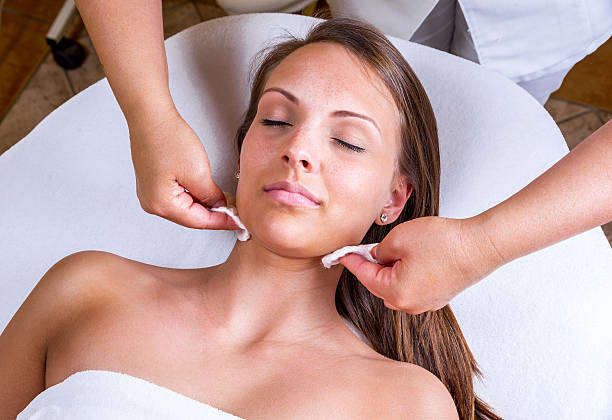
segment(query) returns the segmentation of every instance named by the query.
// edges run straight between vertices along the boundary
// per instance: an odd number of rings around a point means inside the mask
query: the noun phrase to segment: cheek
[[[329,204],[330,217],[337,226],[348,232],[353,230],[356,240],[360,240],[370,227],[382,208],[381,204],[385,199],[386,188],[389,184],[386,174],[382,174],[380,168],[373,165],[352,165],[338,171],[328,184],[333,186],[333,191],[329,191],[332,200]]]
[[[258,203],[257,196],[261,193],[259,190],[267,180],[261,176],[265,176],[273,152],[267,144],[251,132],[253,129],[249,129],[242,144],[240,155],[240,178],[237,183],[236,198],[236,204],[239,216],[244,224],[249,217],[249,210],[253,205]],[[248,208],[243,208],[243,203],[252,203]]]
[[[241,150],[240,159],[241,174],[245,172],[245,179],[253,171],[258,171],[263,168],[267,167],[273,153],[273,152],[270,142],[266,142],[264,138],[256,134],[256,132],[252,133],[250,129],[244,139]]]

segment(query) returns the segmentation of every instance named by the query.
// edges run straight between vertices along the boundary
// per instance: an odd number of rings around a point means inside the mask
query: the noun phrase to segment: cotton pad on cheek
[[[246,241],[250,239],[250,234],[244,225],[241,221],[238,216],[235,197],[230,193],[224,191],[225,199],[226,197],[227,207],[222,206],[222,207],[211,208],[208,210],[212,211],[224,213],[231,217],[235,224],[239,226],[242,230],[236,230],[236,236],[238,240],[242,241]]]

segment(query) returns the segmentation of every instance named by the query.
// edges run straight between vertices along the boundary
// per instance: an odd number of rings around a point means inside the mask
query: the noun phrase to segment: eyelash
[[[340,145],[346,148],[356,152],[362,152],[366,150],[364,149],[353,145],[342,140],[336,138],[332,138],[332,139],[337,141]],[[267,119],[262,119],[261,122],[264,126],[277,126],[290,125],[289,123],[282,121],[273,120]]]

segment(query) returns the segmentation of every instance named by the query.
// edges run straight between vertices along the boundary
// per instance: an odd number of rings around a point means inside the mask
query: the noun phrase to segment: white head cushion
[[[46,118],[25,138],[0,157],[0,260],[0,326],[2,330],[43,274],[58,260],[79,250],[98,249],[154,265],[179,268],[193,268],[219,264],[226,260],[236,239],[233,231],[204,231],[186,228],[143,211],[138,202],[126,123],[105,78],[68,101]],[[610,397],[612,390],[612,308],[612,251],[599,227],[508,264],[456,297],[451,305],[484,375],[484,382],[476,381],[476,391],[505,418],[602,419],[612,416]],[[569,151],[560,132],[546,111],[527,93],[507,79],[466,60],[416,44],[391,38],[418,75],[428,94],[436,114],[439,128],[441,161],[441,216],[463,218],[482,212],[521,189]],[[236,155],[233,138],[249,100],[248,67],[252,56],[286,29],[299,36],[318,20],[297,15],[255,14],[226,17],[196,25],[166,41],[171,91],[179,111],[203,141],[210,160],[214,180],[225,191],[235,192]]]

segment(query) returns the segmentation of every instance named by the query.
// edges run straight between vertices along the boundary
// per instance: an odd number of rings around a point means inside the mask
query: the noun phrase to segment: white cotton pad
[[[208,210],[212,211],[224,213],[231,217],[236,224],[242,229],[240,231],[236,230],[236,236],[238,240],[242,241],[246,241],[250,238],[250,234],[244,225],[241,221],[238,216],[237,209],[235,206],[235,197],[230,193],[223,191],[228,205],[227,207],[221,207],[211,208]]]
[[[242,241],[246,241],[250,238],[250,234],[246,228],[240,220],[237,214],[237,211],[235,207],[218,207],[216,208],[210,208],[209,211],[221,212],[226,214],[231,217],[236,224],[242,229],[240,230],[236,230],[236,236],[238,240]]]
[[[345,255],[349,253],[356,253],[361,255],[369,261],[377,263],[379,262],[371,255],[371,250],[379,243],[373,243],[371,244],[366,244],[354,246],[346,246],[326,255],[322,259],[322,263],[326,268],[330,268],[331,266],[339,263],[338,259]]]

